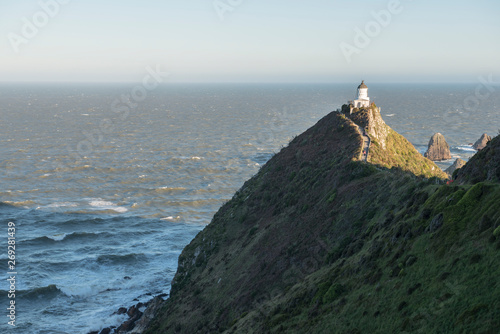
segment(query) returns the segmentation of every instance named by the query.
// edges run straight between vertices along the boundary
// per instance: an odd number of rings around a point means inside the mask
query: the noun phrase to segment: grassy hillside
[[[500,185],[494,182],[446,186],[440,179],[441,173],[432,162],[415,155],[413,147],[402,137],[390,129],[383,150],[374,146],[370,153],[370,164],[358,161],[362,140],[356,125],[343,115],[332,113],[294,140],[275,156],[218,211],[211,222],[182,252],[170,296],[151,324],[148,333],[369,333],[467,333],[496,333],[500,327],[500,288],[498,284],[500,252],[500,214],[494,205],[500,202]]]
[[[370,150],[369,162],[388,168],[400,168],[417,176],[446,178],[446,175],[430,160],[423,157],[413,146],[408,140],[393,130],[389,128],[387,139],[387,147],[385,151],[376,140],[373,141]]]

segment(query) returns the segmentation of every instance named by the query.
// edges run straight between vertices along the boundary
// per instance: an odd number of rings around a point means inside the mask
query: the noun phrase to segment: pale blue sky
[[[500,82],[500,23],[500,2],[496,0],[433,0],[400,0],[400,12],[391,16],[389,24],[374,33],[368,46],[357,47],[354,42],[356,27],[364,31],[367,24],[375,21],[371,11],[387,10],[391,0],[331,0],[243,0],[230,11],[225,12],[221,21],[213,2],[228,3],[232,0],[97,0],[72,1],[61,5],[58,11],[44,26],[41,4],[60,0],[0,0],[0,81],[140,81],[146,72],[144,67],[160,65],[171,73],[168,82],[352,82],[362,78],[371,82],[477,82],[477,77],[491,74]],[[24,17],[31,23],[37,15],[41,26],[33,36],[23,35]],[[342,43],[358,48],[348,62],[341,49]]]

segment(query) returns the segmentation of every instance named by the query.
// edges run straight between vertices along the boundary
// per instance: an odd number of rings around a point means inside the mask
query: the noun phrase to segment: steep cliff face
[[[275,156],[218,211],[211,222],[182,252],[170,296],[151,323],[147,333],[324,333],[456,332],[471,330],[486,332],[500,328],[500,319],[494,315],[500,304],[496,284],[500,269],[490,266],[500,260],[500,239],[493,234],[500,222],[500,213],[490,204],[500,200],[499,184],[451,186],[442,185],[442,172],[426,159],[413,159],[413,150],[392,129],[373,129],[377,142],[383,139],[382,132],[387,132],[384,143],[370,153],[372,164],[358,161],[362,140],[356,124],[343,114],[331,113],[295,139]],[[418,170],[432,178],[418,177],[409,170]]]
[[[383,120],[381,116],[379,108],[373,103],[372,106],[368,108],[354,109],[352,113],[348,114],[348,117],[354,121],[357,124],[366,130],[372,141],[378,144],[383,150],[387,150],[387,138],[391,130],[391,129]]]

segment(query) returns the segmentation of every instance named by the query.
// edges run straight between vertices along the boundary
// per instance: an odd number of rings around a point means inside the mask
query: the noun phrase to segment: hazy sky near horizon
[[[159,67],[171,74],[166,81],[175,82],[356,82],[362,79],[372,82],[477,82],[479,76],[493,75],[494,81],[500,81],[500,23],[500,2],[496,0],[445,0],[441,1],[421,0],[331,0],[188,0],[105,0],[70,1],[66,0],[0,0],[0,81],[140,81],[146,73],[146,66]]]

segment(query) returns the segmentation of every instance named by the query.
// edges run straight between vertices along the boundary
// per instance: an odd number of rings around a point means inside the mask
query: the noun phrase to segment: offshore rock
[[[428,145],[428,149],[425,153],[424,156],[429,159],[433,161],[447,160],[452,158],[451,157],[449,146],[445,139],[443,135],[439,133],[435,133],[431,138]]]
[[[446,172],[450,177],[453,175],[454,171],[458,169],[463,167],[466,163],[465,161],[459,158],[457,158],[453,164],[445,170],[445,174]]]
[[[473,144],[473,148],[479,151],[480,150],[482,150],[485,146],[486,148],[487,143],[491,141],[491,136],[489,136],[485,133]]]

